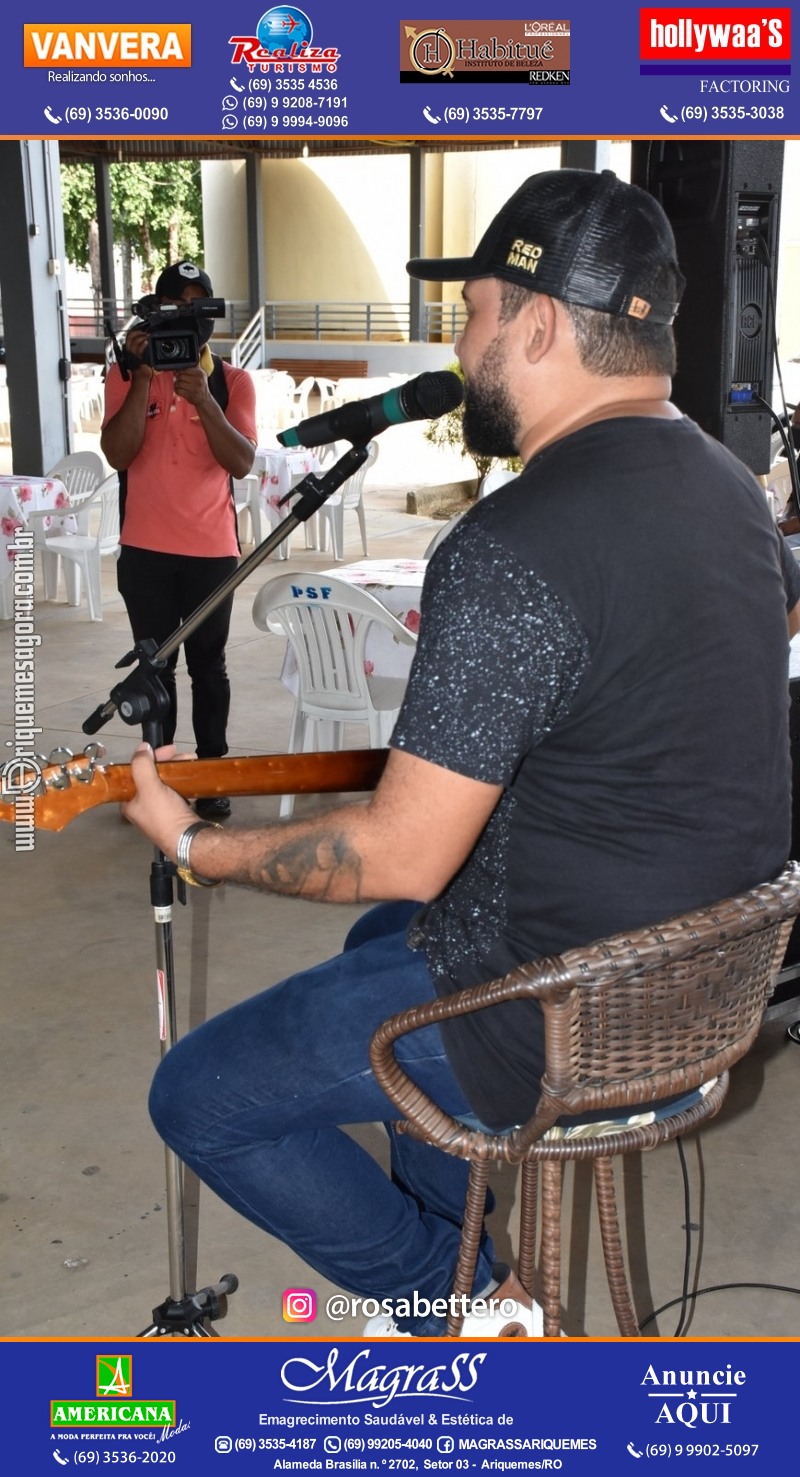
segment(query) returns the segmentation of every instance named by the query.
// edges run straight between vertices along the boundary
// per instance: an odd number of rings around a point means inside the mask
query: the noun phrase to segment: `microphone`
[[[363,444],[390,426],[420,419],[434,419],[459,406],[463,398],[463,385],[459,376],[451,370],[425,373],[386,392],[361,401],[350,403],[307,419],[279,433],[277,439],[283,447],[313,447],[344,439],[356,444]]]

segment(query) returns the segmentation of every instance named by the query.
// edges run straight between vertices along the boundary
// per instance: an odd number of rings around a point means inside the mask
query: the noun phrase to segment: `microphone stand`
[[[111,690],[108,700],[94,711],[81,726],[85,734],[95,734],[117,711],[126,724],[143,726],[143,737],[155,751],[163,743],[163,722],[169,708],[168,694],[158,675],[168,659],[234,589],[301,523],[307,521],[368,458],[367,443],[351,447],[321,478],[309,473],[280,503],[296,499],[284,520],[159,647],[150,638],[140,641],[116,665],[117,669],[135,665],[135,669]],[[169,1268],[169,1296],[152,1311],[152,1321],[138,1337],[218,1337],[212,1323],[227,1313],[227,1298],[239,1287],[235,1273],[224,1274],[217,1283],[192,1293],[187,1291],[183,1166],[175,1153],[165,1145],[166,1186]],[[150,901],[154,912],[160,1048],[162,1058],[177,1040],[175,975],[172,925],[174,864],[156,847],[150,873]],[[178,878],[178,902],[186,903],[185,884]]]

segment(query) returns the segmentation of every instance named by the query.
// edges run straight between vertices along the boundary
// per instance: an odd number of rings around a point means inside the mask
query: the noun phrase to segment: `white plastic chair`
[[[52,536],[47,538],[42,554],[45,573],[45,588],[51,588],[53,580],[57,584],[57,560],[64,560],[68,598],[71,605],[80,603],[81,576],[85,584],[89,613],[91,621],[102,621],[101,578],[101,559],[107,556],[117,557],[119,550],[119,490],[118,477],[116,472],[103,481],[92,496],[80,507],[79,533]],[[71,587],[69,576],[69,565],[74,566],[79,579]]]
[[[423,557],[428,560],[433,553],[448,536],[456,525],[464,515],[463,512],[456,514],[443,524],[429,544],[426,548]]]
[[[495,466],[482,479],[478,492],[479,499],[488,495],[507,483],[516,479],[520,473]]]
[[[88,533],[88,524],[82,514],[83,507],[92,497],[106,476],[105,463],[100,455],[90,450],[67,454],[46,473],[47,477],[57,479],[63,483],[69,498],[69,513],[76,515],[78,534]],[[42,517],[34,515],[32,522],[36,546],[41,552],[45,600],[56,600],[60,567],[56,556],[48,560],[46,553],[50,540],[57,534],[47,535]],[[80,574],[76,566],[66,577],[69,604],[76,605],[80,603]]]
[[[309,399],[316,383],[314,376],[305,376],[297,386],[293,395],[291,409],[291,424],[296,424],[309,417]]]
[[[253,619],[259,629],[282,635],[289,641],[297,665],[298,687],[288,746],[289,753],[341,749],[344,725],[357,722],[367,726],[370,747],[384,747],[389,741],[406,688],[406,678],[370,676],[365,665],[365,643],[372,624],[384,626],[398,643],[414,647],[418,639],[370,593],[333,576],[303,572],[273,577],[261,587],[253,603]],[[286,795],[281,802],[280,815],[291,815],[295,797]]]
[[[368,457],[362,465],[338,492],[329,497],[317,513],[321,549],[327,548],[327,530],[330,529],[334,560],[343,561],[344,531],[344,512],[351,509],[356,512],[359,524],[364,557],[367,557],[367,543],[366,524],[363,500],[363,487],[367,472],[377,459],[378,445],[373,441],[368,444]],[[337,443],[337,457],[339,452]]]
[[[85,499],[89,497],[101,483],[106,475],[105,463],[99,454],[91,451],[81,451],[68,454],[53,466],[45,475],[49,478],[56,478],[62,481],[68,494],[72,512]]]
[[[260,477],[253,472],[240,479],[233,479],[233,496],[238,525],[240,513],[247,513],[249,522],[253,545],[261,544],[262,539],[261,509],[260,500]],[[247,542],[241,538],[241,528],[239,534],[241,542]]]

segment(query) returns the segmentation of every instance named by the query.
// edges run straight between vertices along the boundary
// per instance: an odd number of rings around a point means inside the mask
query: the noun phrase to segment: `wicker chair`
[[[545,1337],[557,1337],[561,1327],[561,1212],[563,1161],[591,1159],[608,1284],[620,1334],[633,1338],[639,1331],[623,1255],[615,1195],[613,1158],[647,1150],[689,1132],[717,1113],[728,1091],[730,1067],[746,1053],[756,1037],[795,916],[800,912],[800,865],[790,862],[779,878],[738,896],[652,926],[521,966],[502,978],[404,1012],[384,1022],[372,1038],[370,1053],[376,1079],[403,1116],[398,1129],[471,1163],[454,1291],[457,1300],[471,1294],[482,1226],[490,1162],[522,1164],[521,1217],[517,1274],[524,1287],[543,1304]],[[471,1119],[456,1120],[439,1108],[405,1075],[394,1056],[392,1043],[404,1033],[516,998],[540,1001],[544,1022],[546,1064],[537,1111],[527,1123],[498,1134]],[[599,1110],[615,1124],[571,1129],[557,1123]],[[627,1124],[630,1107],[676,1097],[680,1100]],[[535,1277],[539,1165],[542,1183],[539,1279]],[[451,1316],[447,1333],[458,1337],[462,1319]]]

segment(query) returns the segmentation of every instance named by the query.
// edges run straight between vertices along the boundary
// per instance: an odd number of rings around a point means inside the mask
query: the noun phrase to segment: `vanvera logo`
[[[113,24],[31,23],[23,25],[23,62],[25,68],[59,66],[65,68],[101,65],[113,68],[124,68],[133,63],[155,67],[191,67],[191,24],[121,23]]]
[[[397,1398],[433,1398],[463,1401],[476,1386],[480,1367],[488,1357],[486,1353],[456,1355],[449,1363],[427,1367],[409,1364],[391,1365],[373,1363],[371,1349],[363,1349],[345,1363],[338,1347],[333,1346],[324,1364],[319,1364],[308,1358],[298,1357],[287,1360],[281,1368],[281,1382],[286,1389],[296,1393],[285,1398],[292,1403],[323,1405],[369,1404],[375,1409],[383,1408]]]
[[[659,7],[640,10],[640,59],[734,62],[787,61],[791,59],[791,12],[790,8],[768,9],[733,7]]]

